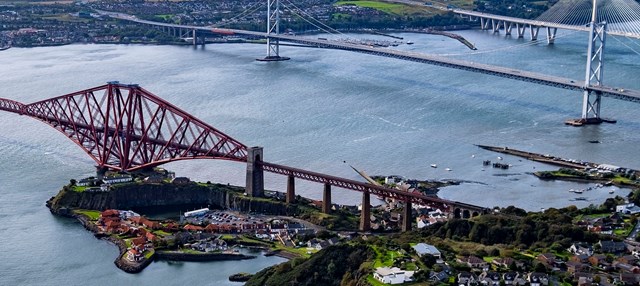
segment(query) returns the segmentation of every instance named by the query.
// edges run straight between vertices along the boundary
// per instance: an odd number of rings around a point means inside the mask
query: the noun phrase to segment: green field
[[[402,15],[403,14],[412,14],[425,9],[417,9],[413,7],[406,5],[391,3],[382,2],[376,1],[339,1],[335,3],[336,6],[347,5],[353,5],[366,8],[370,8],[378,10],[388,14]]]
[[[80,209],[74,211],[75,213],[83,215],[89,217],[89,219],[94,221],[99,219],[100,217],[100,212],[96,210],[88,210]]]

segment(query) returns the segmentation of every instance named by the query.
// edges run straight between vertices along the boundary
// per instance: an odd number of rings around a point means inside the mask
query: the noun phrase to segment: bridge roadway
[[[497,15],[475,11],[466,10],[462,9],[450,9],[450,11],[459,15],[467,16],[472,17],[489,19],[511,23],[515,23],[537,27],[553,28],[588,32],[590,31],[588,26],[576,25],[570,25],[534,20],[524,19],[512,17]],[[640,35],[634,33],[618,31],[614,30],[610,31],[608,30],[606,35],[612,35],[621,36],[640,39]]]
[[[268,38],[320,48],[350,51],[422,63],[491,75],[506,78],[577,91],[589,90],[599,93],[603,96],[628,101],[640,103],[640,91],[604,86],[594,86],[584,87],[584,81],[580,81],[521,70],[449,58],[441,56],[390,49],[323,39],[314,39],[291,35],[278,34],[278,35],[252,31],[233,29],[180,25],[143,20],[128,15],[108,12],[103,12],[112,17],[137,22],[143,24],[181,29],[187,29],[225,35],[241,35],[259,38]]]

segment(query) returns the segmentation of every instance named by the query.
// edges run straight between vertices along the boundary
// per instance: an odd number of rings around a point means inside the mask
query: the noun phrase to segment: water
[[[496,145],[571,158],[640,168],[640,121],[637,104],[604,98],[603,114],[618,119],[618,124],[574,128],[563,125],[564,119],[579,117],[582,96],[575,92],[427,65],[339,51],[282,47],[282,54],[293,59],[287,62],[271,63],[256,62],[254,58],[264,56],[265,47],[261,45],[209,45],[204,49],[166,46],[80,45],[26,49],[13,48],[0,53],[0,96],[28,103],[118,80],[125,83],[137,83],[249,146],[264,145],[266,161],[357,179],[348,163],[371,174],[396,174],[418,179],[461,179],[477,182],[446,188],[439,193],[442,197],[490,207],[514,205],[530,210],[574,204],[582,207],[603,202],[606,197],[627,194],[628,190],[616,190],[614,195],[608,194],[609,187],[576,195],[567,190],[588,187],[577,183],[540,181],[528,173],[553,167],[506,156],[503,162],[514,165],[507,171],[482,168],[482,159],[496,160],[498,154],[480,150],[472,144]],[[43,203],[72,178],[79,178],[92,174],[94,162],[64,136],[38,121],[12,114],[0,113],[0,262],[0,285],[33,284],[72,285],[90,281],[94,285],[119,284],[168,284],[222,285],[230,274],[241,271],[252,272],[283,260],[275,257],[240,262],[178,263],[157,262],[137,276],[116,270],[113,260],[117,254],[116,247],[95,238],[74,221],[51,216]],[[462,31],[463,35],[477,46],[482,54],[475,54],[455,40],[431,35],[401,34],[416,44],[399,48],[438,54],[460,54],[460,58],[579,79],[583,78],[587,35],[573,33],[560,37],[554,45],[530,44],[528,40],[507,39],[478,31]],[[616,41],[610,36],[606,53],[605,84],[640,90],[637,79],[638,55],[627,47],[639,50],[639,43],[627,39]],[[172,163],[165,167],[196,180],[244,184],[244,166],[238,163],[201,160]],[[308,197],[321,198],[321,185],[297,182],[298,193]],[[333,198],[340,203],[359,203],[359,194],[335,188]],[[267,188],[284,190],[286,178],[267,174]],[[587,201],[571,201],[577,196],[587,197]],[[590,144],[588,140],[600,140],[602,144]],[[440,168],[429,168],[435,162]]]

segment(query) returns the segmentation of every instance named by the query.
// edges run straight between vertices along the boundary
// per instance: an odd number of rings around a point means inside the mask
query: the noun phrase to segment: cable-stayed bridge
[[[194,45],[204,44],[204,38],[206,34],[229,35],[238,35],[255,38],[269,39],[267,43],[268,48],[267,59],[276,60],[281,59],[278,46],[280,42],[285,42],[311,47],[350,51],[422,63],[474,72],[571,90],[582,91],[585,95],[582,118],[572,122],[576,125],[588,123],[601,123],[600,110],[601,97],[607,97],[634,102],[640,102],[640,91],[619,87],[611,87],[603,85],[599,81],[594,84],[590,84],[596,79],[601,78],[602,69],[598,65],[588,66],[588,74],[585,81],[548,75],[515,69],[450,58],[442,56],[390,49],[321,38],[313,38],[277,33],[277,22],[269,26],[275,27],[267,32],[249,31],[245,30],[184,25],[143,20],[127,14],[107,12],[102,12],[114,18],[131,21],[160,28],[168,32],[172,31],[180,35],[191,34]],[[597,60],[602,58],[594,55],[589,58]],[[270,13],[270,19],[279,17]],[[594,52],[601,52],[603,49],[594,49]]]

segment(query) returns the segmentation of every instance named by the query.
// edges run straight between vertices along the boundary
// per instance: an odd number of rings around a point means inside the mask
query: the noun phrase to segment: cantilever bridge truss
[[[137,85],[128,85],[112,82],[104,85],[29,104],[25,104],[11,100],[0,98],[0,110],[11,112],[35,118],[49,125],[62,133],[83,149],[96,162],[98,167],[121,171],[134,171],[174,161],[193,159],[218,159],[235,161],[253,164],[248,158],[248,148],[243,144]],[[482,213],[488,210],[482,207],[372,185],[356,181],[300,169],[264,162],[260,158],[256,166],[259,172],[265,171],[360,192],[444,209],[463,208]]]
[[[144,89],[136,85],[126,85],[113,82],[105,85],[49,99],[25,105],[11,100],[0,99],[0,109],[32,117],[44,122],[61,132],[78,145],[101,167],[123,171],[131,171],[154,166],[177,160],[206,158],[245,161],[247,155],[246,146]]]

